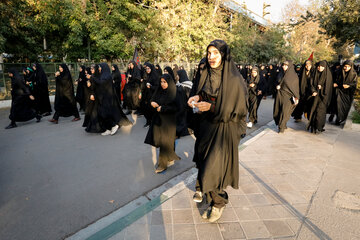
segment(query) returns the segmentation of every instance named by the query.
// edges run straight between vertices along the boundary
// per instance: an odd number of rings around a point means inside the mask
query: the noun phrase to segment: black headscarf
[[[317,69],[315,72],[313,87],[317,89],[316,86],[318,85],[322,85],[322,87],[319,91],[319,95],[327,105],[329,105],[331,100],[332,95],[333,83],[332,78],[332,74],[327,62],[328,61],[322,61],[318,62],[317,66],[321,66],[325,68],[321,73]]]
[[[186,70],[182,69],[183,70],[180,70],[177,72],[179,77],[179,82],[182,83],[186,81],[190,81],[189,80]]]
[[[48,80],[45,72],[42,67],[39,63],[34,63],[32,66],[36,68],[35,72],[36,74],[36,78],[37,84],[44,85],[42,86],[47,86],[48,84]]]
[[[154,94],[151,101],[155,101],[156,102],[161,106],[167,104],[168,104],[174,101],[176,97],[176,86],[174,81],[170,75],[168,74],[163,74],[160,79],[164,79],[168,84],[168,85],[167,89],[163,89],[160,85]]]
[[[79,79],[84,80],[86,79],[85,71],[86,67],[83,65],[79,67],[83,70],[79,71]]]
[[[315,68],[314,63],[310,60],[306,60],[302,66],[300,71],[299,88],[300,93],[299,91],[301,97],[305,97],[307,85],[308,84],[307,79],[309,77],[313,77],[315,72]],[[309,74],[308,76],[307,74],[306,63],[308,62],[311,62],[311,68]]]
[[[230,54],[230,49],[228,45],[224,41],[220,40],[214,40],[208,45],[207,49],[211,46],[215,47],[219,50],[222,57],[222,77],[220,86],[215,106],[213,122],[238,122],[243,121],[244,116],[246,116],[247,112],[247,89],[245,82],[243,78],[239,72]],[[199,81],[196,91],[196,95],[201,91],[204,85],[206,80],[210,74],[211,68],[206,57],[206,63],[205,68],[202,72]]]
[[[114,67],[114,69],[116,70],[112,71],[112,78],[116,83],[121,82],[121,74],[117,65],[115,64],[113,64],[112,67]]]
[[[13,77],[11,77],[11,84],[12,90],[21,89],[25,87],[25,84],[23,79],[20,75],[15,68],[10,68],[8,71],[8,72],[13,74]]]
[[[100,76],[99,80],[102,81],[108,81],[112,80],[112,78],[111,74],[110,69],[107,63],[100,63],[99,67],[101,68]]]
[[[132,68],[134,69],[130,69],[130,67],[127,72],[128,74],[129,72],[131,76],[133,77],[130,77],[134,80],[138,80],[140,81],[142,77],[141,76],[141,72],[136,62],[134,61],[130,61],[130,63],[132,63],[134,67]]]
[[[65,64],[61,64],[59,65],[63,68],[63,72],[60,72],[60,76],[61,78],[65,78],[69,80],[69,82],[73,83],[72,82],[72,77],[69,69],[67,65]]]
[[[148,73],[147,82],[154,86],[159,85],[159,77],[158,72],[153,64],[152,64],[148,62],[147,62],[143,64],[151,69],[151,71],[149,75]]]
[[[354,63],[350,60],[347,60],[343,63],[342,68],[342,83],[340,84],[346,84],[350,85],[353,81],[357,74],[354,67]],[[345,65],[350,65],[351,67],[351,69],[347,72],[345,72],[343,68],[344,68]]]
[[[172,78],[175,83],[175,76],[173,70],[170,66],[166,66],[164,69],[164,71],[168,71],[167,72]]]
[[[288,65],[288,69],[284,72],[282,67],[281,70],[280,75],[280,79],[279,83],[281,86],[281,90],[282,90],[288,93],[298,99],[300,98],[299,89],[299,81],[298,76],[295,71],[292,61],[286,61],[282,64],[284,65]]]
[[[162,76],[163,74],[162,70],[159,64],[156,64],[156,67],[155,67],[157,71],[158,75],[158,76]]]

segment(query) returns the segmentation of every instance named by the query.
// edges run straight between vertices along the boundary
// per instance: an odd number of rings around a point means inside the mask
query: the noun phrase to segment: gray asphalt
[[[0,109],[0,239],[7,240],[25,239],[34,240],[62,239],[74,233],[156,187],[194,166],[192,160],[194,139],[191,135],[180,139],[176,152],[182,159],[162,174],[155,174],[156,154],[154,149],[143,143],[147,130],[143,126],[145,122],[143,117],[131,116],[134,126],[121,128],[115,136],[104,136],[86,133],[81,126],[82,122],[71,122],[71,118],[60,118],[59,124],[55,125],[47,121],[51,117],[46,117],[38,124],[34,120],[24,123],[18,123],[18,127],[7,131],[3,128],[9,124],[9,109]],[[247,133],[254,131],[272,120],[272,113],[273,99],[262,100],[259,111],[259,122],[251,129]]]

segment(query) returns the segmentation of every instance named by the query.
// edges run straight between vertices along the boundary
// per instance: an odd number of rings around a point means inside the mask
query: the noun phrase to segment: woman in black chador
[[[161,80],[160,85],[154,94],[151,99],[151,106],[156,110],[153,116],[147,135],[145,139],[145,143],[151,145],[155,147],[160,148],[159,155],[158,165],[155,171],[157,173],[165,171],[167,167],[173,165],[175,160],[179,160],[180,159],[176,154],[174,150],[174,146],[176,134],[176,115],[177,107],[175,97],[176,99],[176,87],[173,79],[169,74],[165,74],[161,76]]]
[[[131,110],[136,110],[140,107],[141,95],[141,78],[142,78],[140,70],[137,65],[136,61],[131,61],[128,66],[128,69],[126,73],[127,82],[125,86],[124,93],[124,109],[125,107],[129,110],[125,113],[127,114],[131,114]]]
[[[61,64],[59,67],[59,71],[55,73],[56,86],[55,101],[54,106],[55,112],[52,119],[48,121],[57,124],[60,116],[65,117],[74,116],[74,120],[73,118],[72,121],[79,121],[80,119],[79,113],[77,107],[74,95],[74,88],[71,74],[66,64]]]
[[[34,80],[34,91],[33,89],[35,100],[35,108],[37,112],[38,113],[43,115],[44,116],[49,116],[52,111],[49,98],[48,81],[47,77],[41,65],[37,63],[32,65],[32,67],[35,73]]]
[[[211,222],[213,222],[219,219],[228,200],[228,195],[224,190],[227,186],[231,186],[236,189],[238,188],[239,177],[238,146],[247,112],[247,89],[243,78],[237,68],[230,55],[230,49],[224,41],[220,40],[213,40],[207,48],[207,57],[204,69],[199,69],[199,73],[196,78],[191,92],[191,96],[188,101],[188,105],[193,107],[194,112],[200,111],[193,116],[192,125],[196,139],[194,153],[194,161],[198,169],[198,174],[196,188],[196,192],[193,198],[195,202],[201,202],[204,193],[210,203],[210,207],[204,212],[203,217]]]
[[[176,85],[177,89],[177,95],[176,99],[178,107],[178,110],[176,116],[177,126],[176,135],[178,138],[189,135],[188,127],[187,122],[187,114],[188,110],[187,103],[190,93],[192,87],[192,83],[189,79],[186,70],[182,69],[178,71],[179,81]]]
[[[146,119],[146,123],[145,123],[144,127],[146,127],[150,126],[154,110],[151,106],[151,99],[156,89],[159,87],[160,83],[160,76],[162,75],[158,75],[158,72],[153,64],[146,62],[144,65],[146,73],[146,86],[143,91],[141,100],[142,112],[144,115]]]
[[[32,107],[32,103],[31,103],[34,99],[24,81],[19,74],[15,69],[9,69],[9,76],[11,79],[11,93],[12,99],[10,113],[9,118],[12,122],[4,129],[8,129],[17,127],[16,122],[23,122],[28,121],[32,119],[37,118],[37,122],[40,122],[41,118]]]
[[[258,119],[257,118],[258,107],[259,107],[261,101],[266,88],[265,84],[265,80],[259,69],[259,68],[254,66],[252,69],[251,74],[247,79],[248,88],[248,92],[249,112],[249,122],[247,123],[247,127],[252,129],[253,124],[256,124]]]
[[[292,113],[298,103],[298,100],[300,96],[299,91],[299,80],[297,75],[294,69],[294,65],[291,61],[287,61],[282,64],[281,70],[278,75],[277,86],[276,85],[277,92],[276,97],[274,103],[273,116],[275,123],[279,129],[279,133],[283,133],[287,127],[286,125],[288,120],[289,120]]]
[[[85,114],[84,121],[82,126],[86,128],[85,130],[88,132],[101,132],[101,129],[98,122],[97,113],[97,105],[95,99],[95,92],[94,94],[95,83],[98,79],[100,76],[99,70],[99,66],[96,64],[92,64],[90,68],[86,68],[86,76],[87,82],[86,80],[85,95]]]
[[[317,64],[317,69],[315,73],[314,79],[310,87],[311,89],[313,100],[309,116],[308,117],[309,121],[307,125],[308,131],[311,127],[311,132],[316,133],[317,131],[321,132],[325,131],[324,129],[326,118],[326,112],[331,100],[332,94],[333,82],[332,78],[332,74],[328,65],[326,61],[322,61]]]
[[[94,94],[91,98],[95,101],[90,118],[88,125],[85,130],[88,132],[101,132],[103,136],[107,135],[111,135],[115,134],[120,126],[130,125],[131,123],[123,112],[121,108],[119,100],[114,91],[112,78],[111,74],[110,69],[107,63],[100,63],[98,69],[100,76],[93,78]]]
[[[78,102],[80,106],[80,110],[85,110],[85,93],[86,81],[86,77],[85,73],[86,67],[84,66],[80,66],[79,72],[79,76],[76,82],[77,84],[76,96],[75,98],[77,102]]]
[[[117,65],[116,64],[112,64],[112,74],[113,84],[116,95],[118,98],[119,102],[121,102],[121,74]]]
[[[357,74],[354,68],[354,62],[348,60],[343,63],[342,69],[338,77],[337,84],[334,86],[336,90],[336,125],[339,125],[345,121],[348,115],[354,96],[357,85]]]
[[[300,71],[299,86],[299,91],[300,97],[299,102],[292,114],[295,120],[295,122],[300,122],[302,118],[303,113],[305,112],[307,116],[311,109],[312,101],[308,98],[312,95],[311,86],[315,73],[315,68],[313,62],[310,60],[306,60],[304,64],[302,66]]]

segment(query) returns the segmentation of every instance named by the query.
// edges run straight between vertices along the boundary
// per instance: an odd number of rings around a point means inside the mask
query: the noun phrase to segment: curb
[[[196,180],[197,174],[197,169],[194,167],[173,178],[167,182],[156,188],[141,196],[115,211],[91,224],[77,232],[65,238],[67,240],[81,240],[85,239],[90,240],[107,239],[117,234],[137,220],[153,210],[185,188],[194,181]],[[240,152],[253,142],[260,138],[276,125],[273,120],[250,134],[240,141],[240,143],[238,147]]]

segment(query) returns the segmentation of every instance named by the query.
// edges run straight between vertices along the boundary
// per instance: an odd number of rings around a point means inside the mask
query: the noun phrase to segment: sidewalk
[[[306,122],[296,123],[291,119],[284,134],[278,134],[274,125],[270,124],[258,134],[239,146],[240,162],[240,190],[228,189],[230,201],[219,221],[215,223],[209,223],[201,218],[201,213],[208,207],[205,203],[197,204],[192,201],[196,175],[196,169],[191,169],[182,176],[147,194],[143,202],[134,203],[133,210],[118,212],[116,216],[109,216],[72,236],[67,239],[85,239],[138,240],[147,239],[162,240],[179,239],[183,240],[192,239],[198,240],[246,239],[360,239],[360,130],[343,130],[336,126],[327,124],[325,133],[315,135],[304,131]]]

